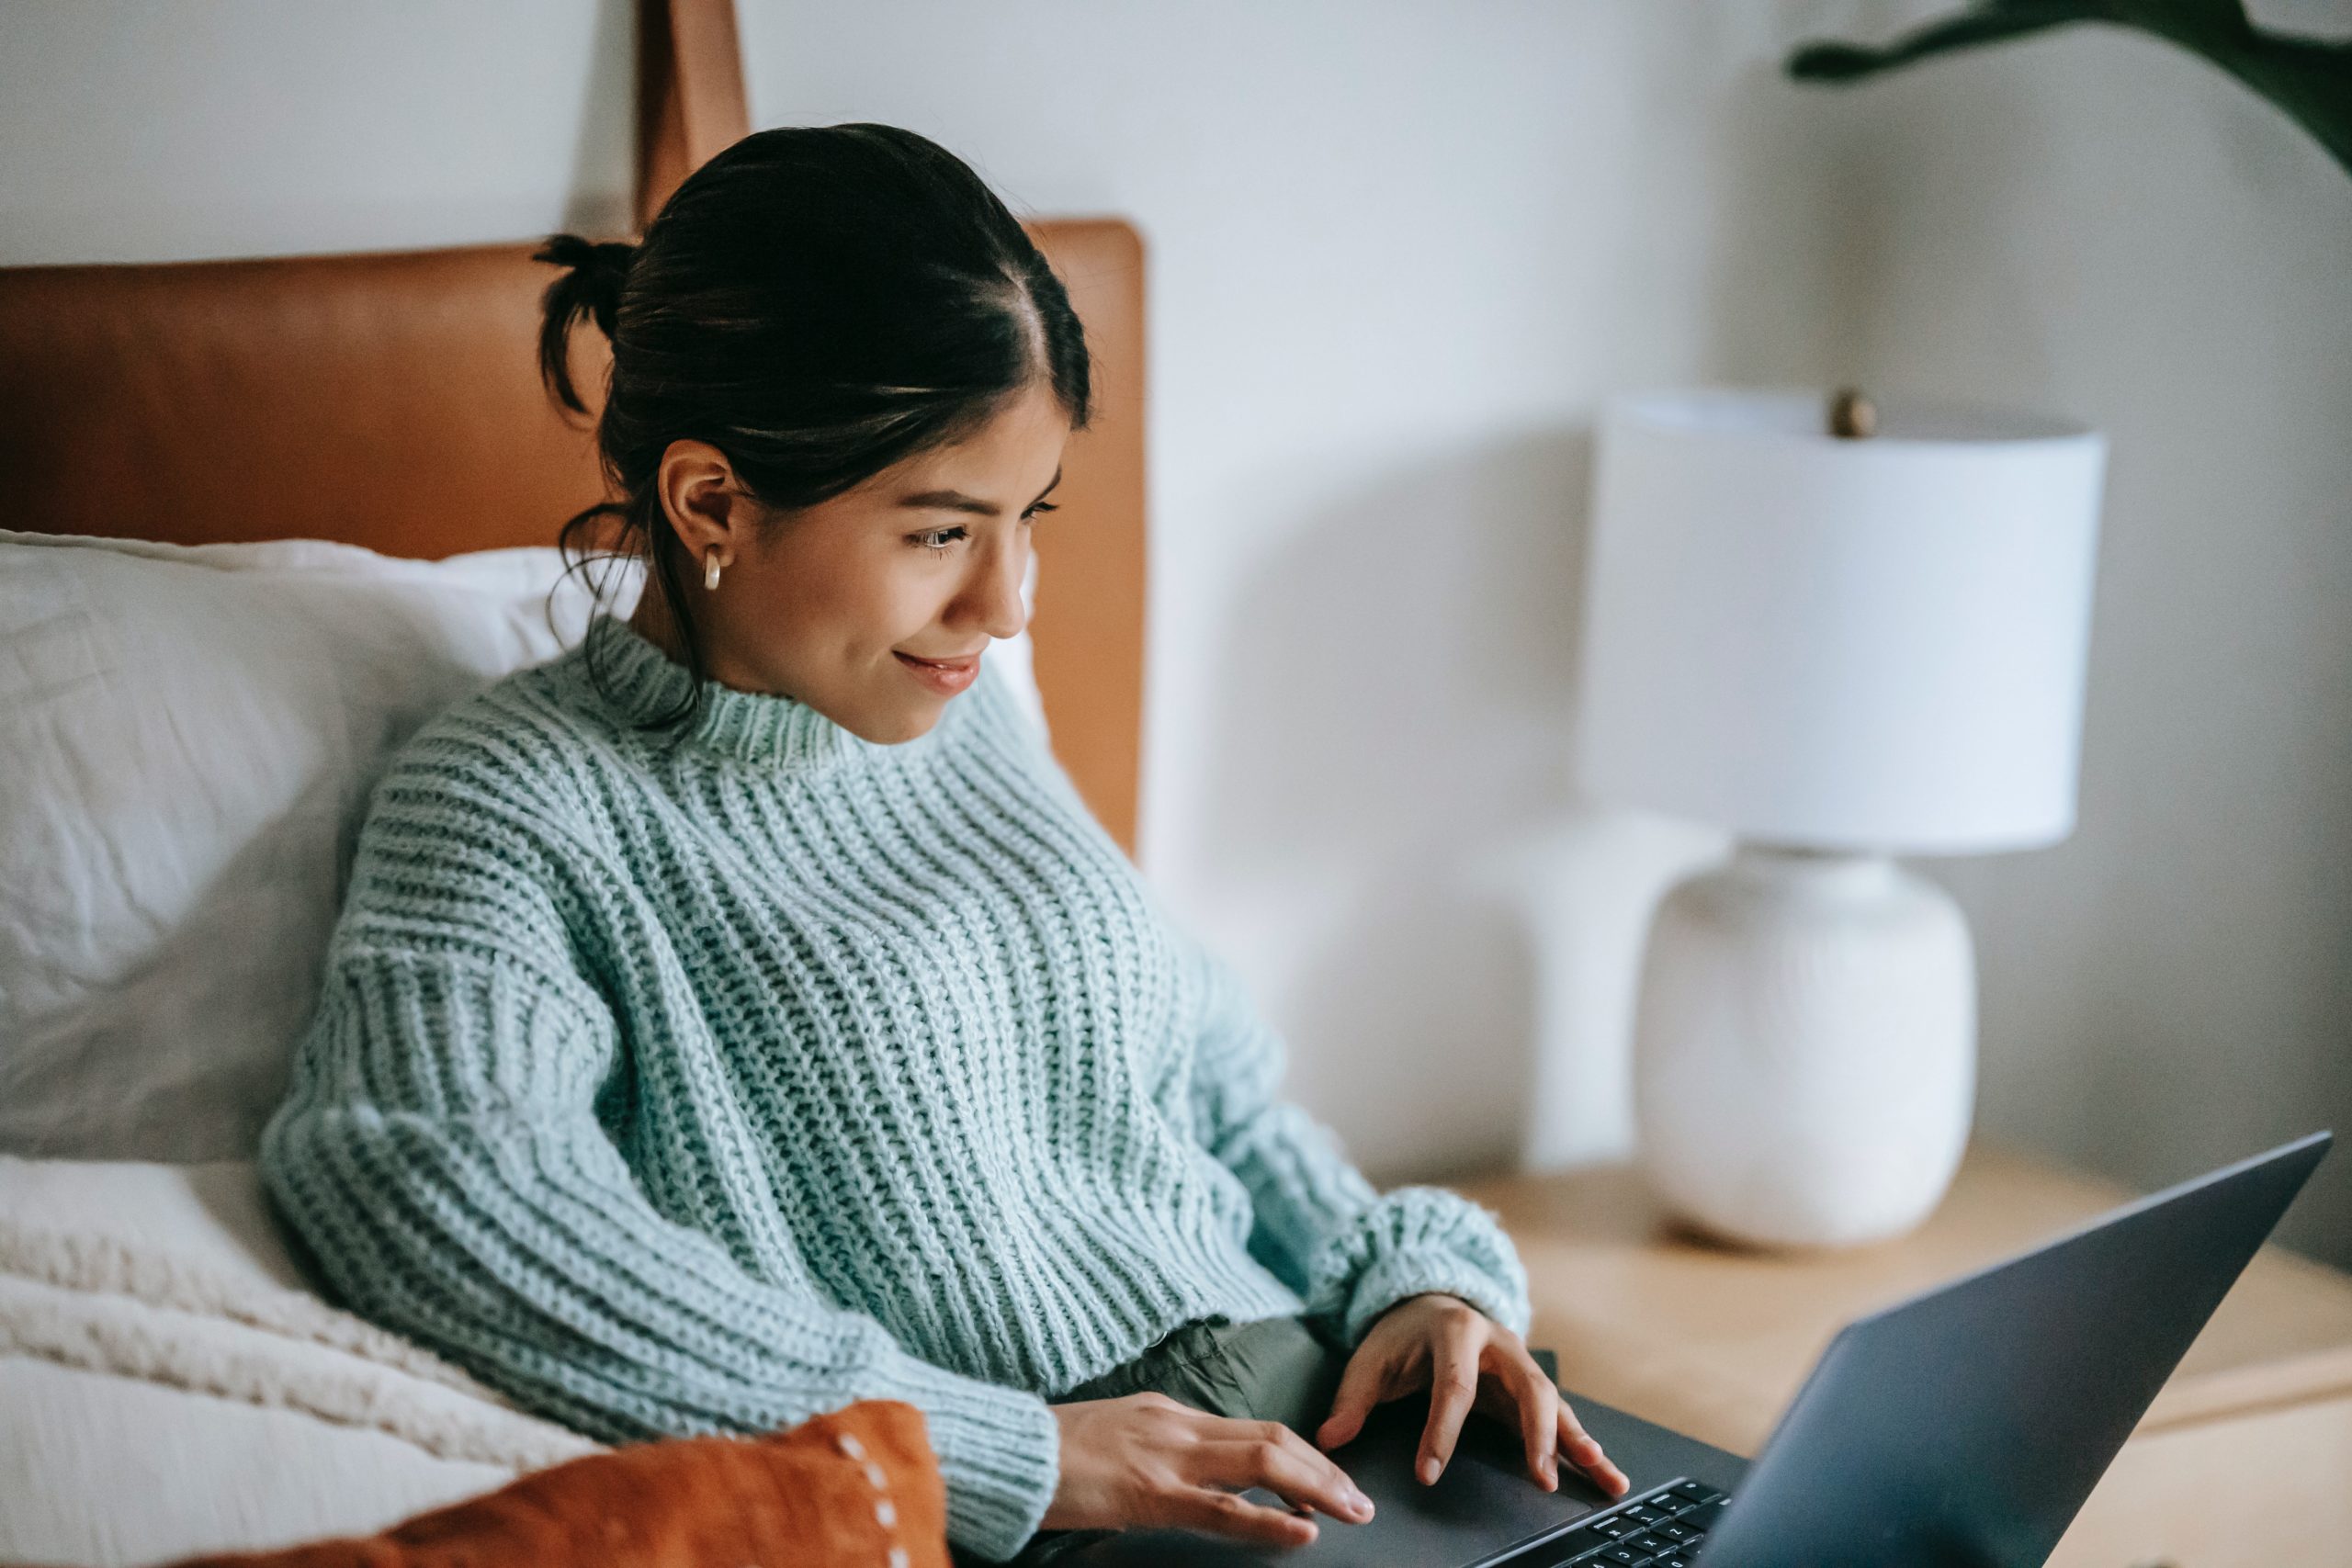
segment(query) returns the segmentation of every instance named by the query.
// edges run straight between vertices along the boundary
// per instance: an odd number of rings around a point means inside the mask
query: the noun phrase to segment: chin
[[[934,707],[898,713],[883,733],[860,732],[864,738],[876,744],[887,745],[899,744],[918,739],[935,727],[942,710]]]

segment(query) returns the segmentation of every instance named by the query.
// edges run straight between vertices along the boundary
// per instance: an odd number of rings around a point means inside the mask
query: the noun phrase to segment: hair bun
[[[582,413],[587,412],[572,385],[568,364],[568,344],[571,324],[583,313],[592,317],[609,342],[616,337],[619,300],[639,245],[626,241],[594,242],[569,232],[550,235],[530,259],[564,267],[566,272],[548,285],[543,295],[539,354],[542,380],[564,405]]]

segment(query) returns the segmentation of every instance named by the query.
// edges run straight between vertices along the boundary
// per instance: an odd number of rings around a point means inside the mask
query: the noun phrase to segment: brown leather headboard
[[[605,495],[590,431],[561,419],[537,378],[537,299],[555,270],[527,259],[535,242],[469,248],[232,261],[0,269],[0,526],[193,543],[316,536],[417,558],[511,545],[553,545],[561,520]],[[1031,223],[1085,325],[1096,368],[1094,425],[1070,440],[1053,527],[1040,531],[1034,661],[1057,755],[1099,818],[1133,856],[1139,769],[1145,590],[1144,261],[1137,231],[1116,218]],[[642,176],[650,204],[694,164],[676,149],[697,139],[720,146],[741,133],[740,73],[733,97],[672,74],[734,66],[731,13],[725,5],[647,0],[647,23],[678,22],[676,44],[640,51],[648,75]],[[609,355],[599,334],[587,329],[573,338],[579,385],[593,406]]]
[[[0,517],[17,529],[199,543],[317,536],[418,558],[517,544],[552,545],[561,520],[604,495],[590,434],[560,419],[536,376],[537,297],[553,273],[521,245],[244,261],[0,269]],[[1040,531],[1035,665],[1057,754],[1103,825],[1134,854],[1141,716],[1145,564],[1142,250],[1135,230],[1116,219],[1034,224],[1086,326],[1098,373],[1095,424],[1070,441],[1053,527]],[[607,350],[593,329],[574,336],[582,387],[601,387]]]

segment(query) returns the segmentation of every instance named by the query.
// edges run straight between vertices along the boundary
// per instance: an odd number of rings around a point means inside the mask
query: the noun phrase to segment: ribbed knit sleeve
[[[1204,995],[1193,1078],[1193,1103],[1205,1143],[1216,1158],[1238,1176],[1251,1194],[1258,1224],[1252,1250],[1306,1299],[1308,1313],[1328,1322],[1351,1348],[1385,1310],[1414,1293],[1439,1292],[1459,1295],[1512,1331],[1524,1336],[1531,1320],[1526,1275],[1514,1247],[1489,1212],[1444,1189],[1408,1185],[1379,1195],[1350,1162],[1330,1130],[1278,1093],[1287,1054],[1281,1038],[1251,1004],[1240,976],[1218,954],[1196,939],[1192,945]]]
[[[1036,1394],[955,1373],[908,1354],[873,1317],[831,1305],[788,1260],[754,1276],[715,1236],[669,1219],[644,1197],[601,1114],[628,1095],[628,1042],[567,935],[564,910],[581,910],[553,857],[495,802],[439,798],[413,774],[389,780],[363,832],[349,901],[334,940],[319,1010],[299,1050],[291,1092],[265,1132],[259,1161],[270,1191],[353,1309],[447,1354],[528,1406],[606,1440],[778,1428],[862,1398],[902,1399],[922,1408],[947,1483],[950,1539],[984,1558],[1006,1558],[1035,1529],[1058,1480],[1057,1426]]]

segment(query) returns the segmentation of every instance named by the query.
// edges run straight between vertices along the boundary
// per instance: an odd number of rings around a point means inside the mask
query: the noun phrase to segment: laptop
[[[1754,1462],[1568,1392],[1579,1418],[1634,1484],[1614,1502],[1565,1464],[1554,1494],[1527,1479],[1519,1435],[1503,1423],[1473,1415],[1440,1482],[1425,1487],[1411,1475],[1427,1400],[1402,1399],[1379,1407],[1360,1436],[1332,1455],[1375,1503],[1375,1518],[1360,1526],[1317,1515],[1318,1540],[1304,1548],[1261,1548],[1177,1529],[1123,1530],[1064,1556],[1089,1568],[1163,1568],[1279,1562],[1307,1568],[2037,1568],[2045,1559],[2181,1358],[2326,1152],[2333,1135],[2323,1131],[2120,1208],[2049,1244],[1849,1324],[1831,1341]],[[1250,1499],[1282,1506],[1272,1494],[1252,1490]]]

